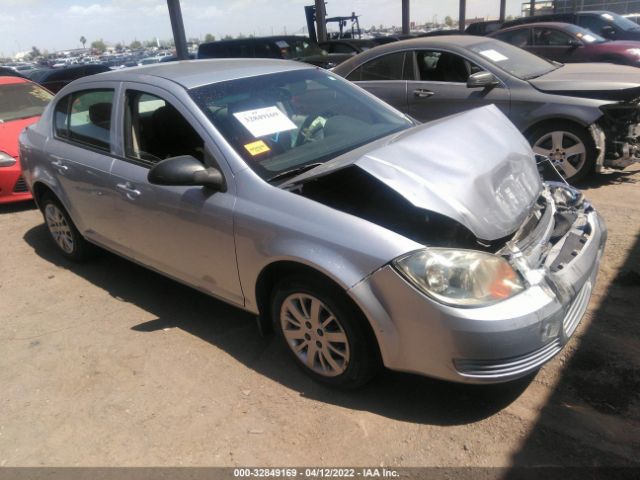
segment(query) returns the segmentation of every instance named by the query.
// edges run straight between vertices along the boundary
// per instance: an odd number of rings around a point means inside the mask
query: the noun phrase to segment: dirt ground
[[[571,343],[535,376],[511,384],[487,387],[461,386],[404,374],[385,372],[364,389],[346,393],[319,386],[294,367],[275,337],[261,338],[251,316],[106,252],[88,264],[71,264],[58,255],[32,202],[0,208],[0,466],[342,466],[521,466],[525,465],[640,466],[640,165],[621,173],[597,176],[584,185],[586,195],[602,213],[609,227],[609,239],[596,289],[588,311]]]

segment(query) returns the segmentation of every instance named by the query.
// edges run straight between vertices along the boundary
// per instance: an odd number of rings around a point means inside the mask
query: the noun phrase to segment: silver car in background
[[[592,172],[600,172],[607,167],[622,169],[640,160],[640,71],[636,67],[598,63],[578,63],[564,65],[546,60],[513,45],[491,38],[468,35],[449,35],[440,37],[426,37],[396,42],[367,50],[335,67],[333,72],[348,79],[421,122],[425,122],[485,105],[495,104],[523,133],[536,153],[549,157],[569,182],[577,182]]]
[[[72,259],[84,259],[96,244],[270,321],[297,363],[314,378],[336,386],[353,387],[370,380],[379,366],[460,382],[500,382],[515,379],[536,370],[561,350],[575,330],[588,304],[607,232],[598,214],[579,192],[564,184],[541,183],[529,143],[496,107],[485,107],[422,125],[332,73],[292,61],[246,59],[179,62],[101,74],[79,80],[61,91],[37,124],[24,131],[20,140],[24,175],[60,253]]]

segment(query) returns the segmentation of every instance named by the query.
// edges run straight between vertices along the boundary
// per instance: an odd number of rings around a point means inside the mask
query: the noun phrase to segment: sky
[[[112,44],[120,42],[127,45],[134,40],[168,39],[172,36],[166,0],[0,0],[0,56],[12,56],[16,53],[29,50],[33,46],[50,51],[78,48],[82,46],[79,40],[84,35],[88,45],[95,40],[101,39]],[[187,38],[203,38],[208,32],[219,38],[225,35],[252,34],[257,36],[286,33],[301,33],[306,23],[303,6],[315,4],[313,0],[182,0],[181,5]],[[401,26],[401,0],[326,0],[327,16],[350,15],[353,10],[359,15],[362,29],[372,25]],[[446,15],[458,17],[458,0],[410,0],[410,19],[418,24],[433,20],[435,15],[441,23]],[[499,12],[499,0],[467,0],[467,17],[497,17]],[[507,14],[518,15],[523,0],[507,0]]]

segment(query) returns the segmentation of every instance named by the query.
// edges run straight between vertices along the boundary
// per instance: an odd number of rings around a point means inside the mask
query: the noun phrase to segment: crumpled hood
[[[533,152],[524,137],[499,109],[490,105],[412,128],[383,142],[373,142],[369,151],[358,150],[358,156],[343,156],[295,178],[288,183],[297,183],[313,177],[323,176],[341,168],[355,164],[400,194],[417,207],[444,215],[464,225],[479,239],[491,241],[504,237],[516,231],[530,211],[542,188]]]
[[[640,93],[640,77],[637,67],[599,63],[574,63],[565,65],[547,74],[529,81],[536,89],[546,92],[582,96],[590,96],[594,98],[602,98],[596,92],[601,92],[609,98],[619,97],[632,99]],[[591,93],[590,95],[583,95],[578,92]]]
[[[521,225],[540,193],[542,186],[534,156],[528,143],[503,113],[491,105],[418,127],[395,139],[392,143],[372,151],[354,163],[398,192],[417,207],[443,214],[461,223],[482,240],[494,240],[511,234]]]

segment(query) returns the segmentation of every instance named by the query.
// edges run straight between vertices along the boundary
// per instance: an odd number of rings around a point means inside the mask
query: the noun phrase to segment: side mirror
[[[616,35],[616,31],[612,26],[608,25],[605,26],[601,28],[601,35],[606,38],[614,38]]]
[[[152,184],[174,186],[204,186],[219,191],[226,191],[226,184],[222,173],[217,169],[213,167],[206,168],[202,163],[192,156],[188,155],[183,155],[166,159],[159,162],[151,168],[148,174],[148,181]]]
[[[477,72],[469,76],[467,80],[467,88],[490,88],[499,85],[499,81],[497,79],[493,74],[489,72],[484,71],[482,72]]]
[[[574,39],[569,39],[568,44],[570,47],[575,48],[582,46],[583,44],[580,40]]]

